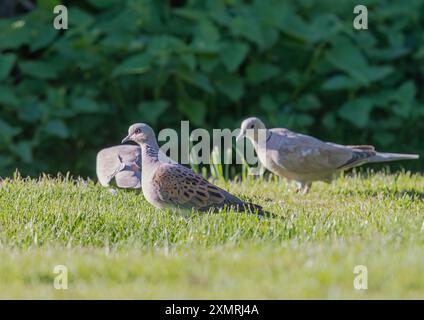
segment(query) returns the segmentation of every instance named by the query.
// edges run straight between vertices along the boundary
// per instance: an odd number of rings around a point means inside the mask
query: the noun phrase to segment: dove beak
[[[133,140],[131,139],[132,137],[133,136],[129,135],[123,139],[121,143],[122,144],[126,143],[127,142]]]

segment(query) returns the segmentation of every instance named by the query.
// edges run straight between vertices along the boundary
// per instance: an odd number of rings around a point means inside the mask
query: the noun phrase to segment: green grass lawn
[[[222,187],[237,195],[262,205],[268,210],[282,216],[277,219],[258,219],[255,215],[227,213],[182,215],[158,211],[146,202],[141,194],[120,191],[116,196],[91,181],[44,177],[38,180],[20,179],[0,181],[0,298],[154,298],[223,299],[348,298],[424,298],[424,179],[423,175],[406,173],[392,174],[380,172],[343,177],[331,184],[315,183],[310,194],[303,196],[294,193],[295,185],[275,179],[269,181],[253,180],[242,183],[216,182]],[[54,275],[53,270],[56,265],[65,265],[68,270],[68,290],[56,290],[53,286]],[[354,290],[355,265],[365,265],[368,269],[368,290]]]

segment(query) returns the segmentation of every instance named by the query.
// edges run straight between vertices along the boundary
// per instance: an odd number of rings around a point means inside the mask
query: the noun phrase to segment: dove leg
[[[299,182],[297,182],[297,188],[295,190],[296,193],[301,193],[303,186],[303,184]]]
[[[296,193],[301,194],[305,194],[305,188],[307,188],[307,184],[306,184],[302,182],[297,182],[297,184]]]
[[[296,194],[297,193],[304,195],[308,193],[310,189],[312,184],[311,182],[305,183],[298,182],[298,186],[296,190]]]
[[[304,195],[308,193],[311,187],[312,183],[310,181],[309,183],[303,184],[302,190],[301,193],[302,194]]]
[[[117,190],[113,188],[109,188],[108,190],[111,194],[115,196],[116,194],[117,196],[118,192]]]

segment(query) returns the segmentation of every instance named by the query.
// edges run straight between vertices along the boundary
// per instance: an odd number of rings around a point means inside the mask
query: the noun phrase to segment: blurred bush
[[[424,0],[383,0],[365,1],[369,11],[369,31],[353,30],[353,9],[357,1],[310,0],[288,1],[257,0],[247,1],[232,0],[178,1],[143,0],[85,0],[64,2],[69,8],[69,30],[59,32],[53,28],[53,6],[60,3],[55,0],[40,0],[31,10],[0,20],[0,175],[8,175],[17,167],[25,174],[37,175],[41,172],[70,171],[75,174],[93,175],[95,154],[99,148],[118,143],[125,134],[129,124],[138,121],[148,122],[158,130],[165,127],[178,127],[180,120],[190,120],[192,125],[205,128],[238,127],[242,117],[258,115],[270,126],[282,126],[341,143],[374,143],[377,147],[391,151],[423,151],[424,115]]]

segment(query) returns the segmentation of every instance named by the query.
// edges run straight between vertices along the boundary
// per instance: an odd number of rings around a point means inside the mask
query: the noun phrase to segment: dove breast
[[[96,160],[96,171],[99,182],[104,186],[109,186],[113,179],[118,188],[130,188],[137,189],[141,188],[141,147],[134,145],[119,145],[103,149],[98,152]]]

